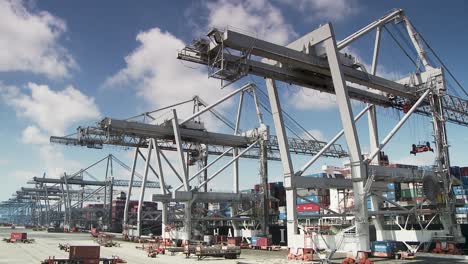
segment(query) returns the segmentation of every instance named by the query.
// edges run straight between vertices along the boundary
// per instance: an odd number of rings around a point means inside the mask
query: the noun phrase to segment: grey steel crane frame
[[[427,59],[418,34],[407,17],[401,9],[396,9],[341,41],[337,43],[331,23],[326,24],[285,46],[275,44],[228,29],[224,31],[213,29],[208,34],[208,38],[196,41],[179,52],[177,58],[209,66],[211,76],[231,83],[248,74],[253,74],[265,78],[276,130],[283,167],[284,180],[287,191],[287,208],[288,242],[293,248],[298,238],[303,243],[303,238],[297,237],[296,192],[298,178],[302,182],[310,181],[300,176],[320,155],[316,156],[296,173],[293,168],[281,109],[280,98],[276,85],[277,80],[336,95],[343,129],[331,142],[336,141],[343,133],[346,139],[350,156],[355,204],[353,212],[356,230],[356,250],[369,251],[369,215],[364,202],[370,187],[373,185],[374,175],[368,175],[368,167],[393,136],[414,112],[433,117],[437,155],[437,167],[434,172],[443,183],[446,205],[439,209],[444,212],[439,217],[445,228],[456,241],[464,240],[453,216],[453,198],[451,194],[448,149],[445,127],[445,121],[468,126],[467,100],[446,95],[442,69],[433,69]],[[436,74],[426,79],[426,83],[418,83],[414,85],[405,85],[376,76],[381,30],[384,25],[395,21],[404,22],[417,53],[427,72]],[[338,51],[373,30],[377,30],[371,74],[346,65],[347,57]],[[371,139],[371,153],[368,159],[363,159],[356,131],[355,122],[365,111],[354,118],[350,102],[350,98],[368,103],[370,141]],[[375,105],[402,109],[404,104],[410,104],[411,108],[385,138],[379,144],[375,109]],[[366,90],[347,85],[347,81],[370,88]],[[380,229],[379,218],[375,218],[376,227]],[[375,197],[380,197],[377,193],[372,193]]]

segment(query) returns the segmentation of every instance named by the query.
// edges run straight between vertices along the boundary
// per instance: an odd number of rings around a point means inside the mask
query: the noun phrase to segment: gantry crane
[[[197,96],[192,99],[124,120],[106,118],[99,122],[97,127],[79,128],[76,134],[66,137],[51,137],[51,142],[69,145],[87,146],[94,148],[101,148],[103,144],[117,145],[136,148],[134,162],[134,167],[138,156],[144,157],[138,149],[148,147],[144,177],[144,182],[150,169],[163,184],[164,178],[160,163],[162,157],[168,164],[182,184],[171,191],[162,188],[162,196],[153,196],[163,203],[163,215],[168,202],[184,202],[186,206],[184,227],[188,229],[184,233],[184,239],[190,239],[191,211],[189,204],[196,203],[206,203],[210,201],[225,201],[237,203],[246,200],[259,200],[256,196],[239,193],[238,158],[259,159],[262,184],[266,191],[268,182],[266,160],[279,160],[280,147],[277,137],[268,133],[268,128],[263,122],[261,108],[269,113],[269,108],[263,102],[268,102],[267,95],[258,90],[253,83],[248,83],[240,88],[229,93],[210,105]],[[212,193],[207,194],[207,183],[232,164],[234,165],[234,194]],[[314,138],[310,134],[308,139],[302,138],[289,127],[295,137],[288,138],[291,152],[300,155],[314,155],[327,144]],[[241,131],[239,124],[245,94],[253,98],[257,119],[259,123],[258,127],[245,131]],[[170,118],[157,123],[155,114],[188,102],[194,102],[194,111],[192,115],[179,122],[177,113],[174,109]],[[211,113],[223,123],[234,130],[234,134],[229,134],[212,132],[205,129],[199,119],[203,113]],[[239,94],[239,105],[236,118],[234,123],[213,108],[229,99]],[[347,157],[346,153],[339,144],[332,143],[321,154],[331,157]],[[267,233],[268,212],[267,203],[269,199],[267,190],[262,196],[263,205],[262,232]],[[207,169],[222,158],[230,156],[234,158],[208,178]],[[179,164],[173,166],[164,154],[162,150],[177,151]],[[188,168],[191,158],[195,158],[199,163],[198,171],[188,178]],[[154,169],[149,163],[153,148],[159,168]],[[233,205],[232,217],[230,219],[235,226],[239,214]],[[201,175],[198,186],[192,187],[189,182]],[[216,155],[215,161],[207,162],[208,155]],[[298,123],[288,115],[291,126]],[[234,226],[235,233],[239,235],[239,228]],[[197,192],[196,196],[192,196],[193,192]],[[163,218],[163,226],[167,221]],[[136,233],[141,234],[138,227]],[[124,217],[124,223],[129,218]]]
[[[229,29],[223,30],[214,28],[208,32],[207,37],[195,41],[179,52],[179,59],[209,66],[209,77],[221,79],[225,83],[229,84],[239,80],[248,75],[254,75],[265,78],[283,166],[284,180],[287,191],[287,209],[288,243],[290,247],[304,247],[302,237],[298,235],[298,224],[296,210],[296,188],[316,186],[310,178],[302,177],[303,172],[319,158],[318,154],[298,170],[293,168],[290,153],[290,145],[287,138],[276,81],[280,81],[335,95],[343,128],[329,143],[333,144],[344,133],[349,152],[354,196],[354,232],[351,245],[355,248],[344,248],[350,251],[369,251],[369,214],[365,201],[370,194],[374,205],[377,199],[386,199],[377,193],[369,192],[369,188],[379,182],[394,182],[395,176],[403,177],[412,173],[405,169],[394,169],[378,166],[378,155],[413,112],[432,118],[436,155],[436,166],[431,173],[441,187],[445,202],[437,208],[437,215],[444,228],[442,233],[447,234],[455,241],[461,242],[465,240],[454,218],[454,201],[451,189],[450,163],[445,123],[449,122],[464,126],[468,125],[468,101],[464,99],[447,94],[446,73],[453,77],[445,66],[438,68],[431,64],[424,47],[429,47],[402,9],[396,9],[340,41],[336,40],[332,25],[328,23],[305,35],[285,46],[279,45]],[[418,57],[417,71],[400,80],[392,81],[376,75],[382,31],[391,23],[401,23],[405,28]],[[341,51],[352,43],[373,31],[376,33],[372,64],[370,71],[356,61],[352,55]],[[378,216],[386,213],[375,210],[370,213],[377,216],[374,221],[379,239],[394,238],[404,241],[428,241],[441,232],[424,230],[416,231],[404,230],[390,231],[384,230]],[[383,140],[378,142],[376,106],[398,109],[403,111],[404,116]],[[371,151],[367,159],[363,159],[355,123],[367,110],[368,114]],[[367,107],[354,118],[350,99],[367,103]],[[409,211],[399,210],[396,214],[407,215]],[[416,210],[409,210],[413,215]]]

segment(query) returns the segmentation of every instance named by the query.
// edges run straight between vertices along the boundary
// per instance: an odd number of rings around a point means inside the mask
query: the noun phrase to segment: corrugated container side
[[[74,259],[98,259],[99,261],[100,255],[100,246],[70,246],[69,253],[69,259],[73,260]]]
[[[257,237],[256,244],[256,246],[265,247],[266,247],[271,245],[271,239],[266,237]]]
[[[286,220],[286,213],[280,213],[278,219],[281,220]]]
[[[314,202],[318,203],[319,201],[319,197],[315,195],[307,195],[309,196],[304,196],[304,198],[305,198],[312,201],[313,202]],[[308,204],[311,202],[306,200],[301,198],[302,197],[297,197],[296,202],[298,204]]]
[[[300,212],[305,212],[316,211],[320,211],[320,207],[319,206],[315,204],[310,203],[308,204],[298,204],[297,207],[297,211]]]
[[[251,239],[251,245],[253,246],[257,246],[257,237],[256,236],[252,236]]]
[[[13,232],[10,235],[10,239],[15,240],[23,240],[27,239],[27,233]]]

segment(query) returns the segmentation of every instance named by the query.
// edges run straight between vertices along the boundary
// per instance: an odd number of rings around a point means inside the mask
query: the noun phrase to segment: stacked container
[[[313,215],[319,214],[320,212],[320,207],[316,204],[315,203],[319,203],[319,197],[316,195],[308,195],[303,197],[307,199],[307,200],[300,198],[302,197],[297,197],[296,201],[297,205],[296,209],[297,211],[298,216]],[[311,201],[314,202],[314,203],[309,202]]]

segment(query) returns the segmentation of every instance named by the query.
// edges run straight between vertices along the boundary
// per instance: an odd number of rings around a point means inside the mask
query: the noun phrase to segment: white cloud
[[[49,145],[49,136],[52,135],[62,136],[69,127],[77,122],[88,120],[95,120],[99,118],[100,114],[99,110],[92,97],[88,97],[78,90],[71,86],[69,86],[62,90],[53,90],[47,86],[30,83],[24,88],[20,88],[13,86],[5,86],[0,83],[0,99],[15,109],[17,116],[29,120],[32,124],[26,127],[22,132],[21,137],[21,141],[26,144],[33,144],[39,146],[39,155],[43,166],[40,170],[46,170],[47,174],[56,177],[63,174],[66,170],[75,170],[80,167],[80,163],[72,160],[65,159],[60,147]],[[20,171],[15,173],[23,175]]]
[[[39,74],[43,74],[50,78],[61,78],[69,76],[70,70],[77,67],[73,58],[65,48],[58,43],[60,37],[66,30],[66,25],[64,21],[44,11],[31,11],[24,7],[22,1],[15,0],[0,1],[0,16],[3,20],[0,24],[0,72],[21,71],[27,71]]]
[[[325,19],[333,21],[340,21],[344,20],[348,17],[354,15],[358,13],[360,8],[357,5],[357,1],[353,0],[276,0],[279,2],[288,5],[304,14],[309,20]]]
[[[40,129],[37,127],[33,125],[31,125],[24,129],[22,133],[22,142],[26,144],[47,144],[48,142],[48,137],[42,133]]]
[[[400,164],[409,164],[419,166],[424,166],[433,165],[435,161],[435,154],[431,152],[426,152],[428,153],[422,153],[415,155],[411,155],[407,156],[395,161],[395,163]]]
[[[109,88],[111,87],[128,85],[136,89],[137,94],[145,100],[150,107],[157,107],[164,106],[189,99],[197,95],[208,103],[212,103],[223,95],[233,90],[228,87],[220,90],[219,80],[209,79],[204,67],[196,68],[186,66],[185,62],[177,60],[177,51],[184,47],[185,43],[173,35],[158,28],[154,28],[147,31],[139,33],[136,38],[140,45],[125,58],[126,66],[114,75],[108,78],[105,82],[104,86]],[[179,117],[187,116],[192,110],[192,106],[187,105],[178,112]],[[215,109],[221,110],[228,105],[222,104]],[[166,118],[172,117],[167,113]]]
[[[351,46],[347,46],[340,52],[350,54],[357,60],[355,61],[363,66],[364,66],[366,72],[371,73],[372,65],[363,58],[360,51],[358,49],[354,48]],[[377,74],[375,75],[385,78],[389,80],[398,80],[405,76],[403,73],[389,70],[385,65],[382,65],[382,63],[378,63],[377,66]],[[353,84],[353,86],[364,88],[364,86],[356,84]],[[372,54],[373,51],[367,51],[371,54]]]
[[[24,90],[14,86],[10,86],[0,85],[1,98],[15,109],[18,116],[25,117],[34,123],[42,131],[56,135],[63,135],[67,127],[77,122],[85,120],[90,120],[99,118],[100,114],[99,110],[92,97],[88,97],[76,88],[69,86],[62,90],[54,91],[46,85],[40,85],[33,83],[28,83]]]
[[[39,153],[45,169],[46,167],[46,174],[50,177],[58,177],[62,176],[66,172],[72,172],[76,171],[82,167],[82,165],[80,162],[68,159],[65,158],[59,146],[52,145],[42,145],[39,150]]]
[[[290,91],[293,93],[288,96],[288,103],[297,109],[302,110],[327,110],[332,109],[336,107],[336,102],[335,95],[326,93],[319,92],[319,91],[307,88],[296,86],[291,86]]]
[[[308,134],[306,133],[304,132],[303,138],[307,139],[309,138],[308,133],[309,134],[313,136],[316,139],[320,141],[326,141],[326,139],[322,132],[323,131],[321,131],[317,129],[310,129],[312,130],[307,130]]]
[[[254,1],[240,0],[229,1],[225,0],[220,0],[215,2],[207,2],[206,6],[209,10],[208,19],[208,27],[215,27],[224,28],[227,26],[247,31],[252,35],[275,43],[284,45],[291,41],[291,38],[297,36],[297,34],[291,25],[287,23],[280,9],[279,9],[266,0],[256,0]]]
[[[9,173],[8,176],[9,178],[13,178],[14,179],[18,182],[25,183],[25,181],[30,180],[35,176],[38,176],[34,172],[25,170],[16,170],[16,171]]]

